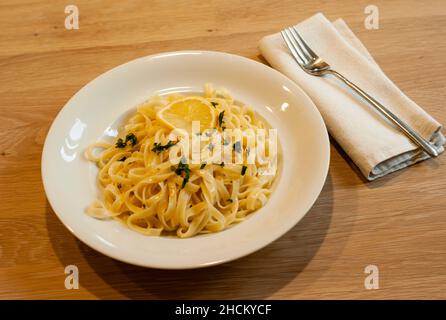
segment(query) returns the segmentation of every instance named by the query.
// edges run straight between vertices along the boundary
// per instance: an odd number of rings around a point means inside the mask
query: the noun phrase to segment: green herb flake
[[[131,145],[134,146],[137,144],[137,137],[132,133],[130,133],[126,135],[126,140],[125,138],[126,145],[130,140]]]
[[[215,107],[219,104],[216,102],[211,102],[212,106]]]
[[[223,111],[219,113],[218,119],[218,123],[220,127],[222,127],[222,123],[224,123],[223,117],[224,119],[224,112],[226,111]]]
[[[190,176],[190,170],[188,169],[189,170],[185,171],[185,176],[182,183],[182,187],[181,188],[183,189],[189,180]]]
[[[242,166],[241,175],[244,176],[245,175],[247,168],[248,167],[244,165]]]
[[[161,143],[154,143],[154,148],[153,146],[152,151],[157,153],[158,154],[159,154],[164,151],[169,149],[171,147],[175,145],[179,142],[179,140],[175,141],[173,141],[169,140],[166,145],[162,145]]]
[[[132,133],[130,133],[126,135],[125,140],[124,140],[121,138],[118,139],[115,145],[116,148],[125,148],[128,144],[129,141],[131,145],[131,146],[135,146],[137,143],[137,137]]]
[[[200,169],[204,169],[206,165],[206,163],[202,163],[200,167]]]
[[[220,167],[224,167],[225,163],[223,162],[221,162],[220,165]]]

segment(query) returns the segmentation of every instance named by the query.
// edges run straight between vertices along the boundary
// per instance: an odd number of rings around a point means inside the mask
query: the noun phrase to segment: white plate
[[[71,98],[58,115],[50,129],[45,142],[42,159],[42,173],[45,190],[51,206],[64,225],[77,237],[92,248],[118,260],[141,266],[168,269],[180,269],[210,266],[236,259],[258,250],[272,242],[288,231],[303,217],[313,204],[321,191],[327,174],[329,161],[329,140],[323,120],[312,102],[297,85],[278,72],[262,64],[246,58],[225,53],[202,51],[183,51],[166,53],[144,57],[119,66],[103,74],[89,83]],[[185,239],[178,239],[171,237],[148,237],[132,231],[116,221],[100,221],[85,215],[85,209],[98,194],[95,178],[96,168],[83,158],[83,152],[88,145],[109,135],[113,135],[117,120],[124,114],[154,94],[166,94],[176,92],[200,92],[204,83],[211,83],[216,87],[226,87],[237,100],[250,105],[277,130],[282,152],[275,189],[266,205],[240,224],[222,232]]]

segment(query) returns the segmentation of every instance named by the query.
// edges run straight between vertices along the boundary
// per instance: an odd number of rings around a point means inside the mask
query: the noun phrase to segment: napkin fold
[[[332,76],[317,77],[309,75],[300,68],[291,55],[280,34],[278,33],[262,38],[259,44],[260,51],[270,65],[296,82],[311,98],[321,113],[330,134],[349,156],[368,180],[372,180],[430,157],[421,150],[377,111],[338,79]],[[400,90],[382,71],[364,45],[354,34],[343,20],[339,19],[331,23],[323,14],[319,13],[296,25],[302,36],[311,48],[334,69],[356,84],[406,122],[424,138],[432,142],[440,154],[444,150],[443,145],[446,140],[442,133],[440,124]]]

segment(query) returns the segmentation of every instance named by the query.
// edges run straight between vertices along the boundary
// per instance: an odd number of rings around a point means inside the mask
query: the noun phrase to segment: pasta
[[[100,219],[116,219],[125,224],[131,229],[145,235],[153,236],[166,235],[175,235],[181,238],[191,237],[199,234],[218,232],[246,219],[249,214],[264,206],[268,199],[275,176],[275,172],[267,174],[277,160],[276,149],[271,148],[271,143],[265,146],[263,156],[256,157],[258,152],[251,151],[272,135],[268,132],[263,138],[252,139],[245,132],[256,134],[267,129],[264,121],[258,117],[250,107],[238,105],[226,90],[214,90],[211,85],[206,85],[202,96],[187,97],[176,94],[167,96],[156,96],[137,107],[136,113],[125,123],[117,140],[112,143],[100,142],[90,145],[85,152],[85,157],[96,164],[99,169],[97,176],[101,197],[93,202],[86,210],[90,216]],[[183,131],[174,129],[162,118],[162,109],[172,113],[179,108],[169,106],[191,103],[202,105],[203,119],[209,122],[209,128],[200,128],[198,132]],[[197,150],[200,158],[197,162],[190,159],[191,149],[198,139],[200,145]],[[221,159],[222,153],[227,158]],[[171,119],[177,119],[170,114]]]

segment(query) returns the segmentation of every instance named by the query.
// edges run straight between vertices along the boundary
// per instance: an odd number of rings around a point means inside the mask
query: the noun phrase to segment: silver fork
[[[294,58],[303,70],[312,75],[317,76],[323,76],[329,74],[333,75],[340,79],[364,99],[368,102],[380,113],[393,123],[410,139],[432,157],[438,156],[438,152],[433,146],[406,123],[356,85],[335,70],[331,69],[330,65],[321,59],[318,55],[313,52],[300,35],[295,27],[290,27],[280,32],[291,53]]]

